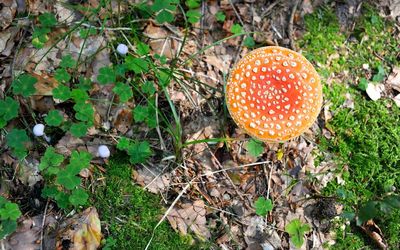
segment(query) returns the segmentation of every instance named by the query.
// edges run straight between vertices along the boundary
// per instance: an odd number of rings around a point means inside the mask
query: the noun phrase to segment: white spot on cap
[[[236,80],[239,80],[240,79],[240,75],[238,74],[236,74],[235,77]]]
[[[286,105],[285,104],[285,109],[289,110],[290,108],[290,104]]]
[[[269,130],[269,134],[272,136],[275,135],[275,131],[271,130]]]
[[[295,117],[294,116],[290,116],[289,119],[293,121],[295,120]]]
[[[292,68],[293,67],[297,66],[297,63],[293,61],[291,63]]]
[[[275,113],[275,111],[271,109],[270,111],[269,109],[269,114],[271,115]]]
[[[267,71],[266,67],[262,67],[261,70],[262,72],[266,72]]]
[[[239,86],[242,88],[246,88],[247,87],[245,83],[243,83]]]
[[[294,75],[293,74],[289,74],[289,78],[292,79],[294,79]]]
[[[251,122],[249,126],[252,128],[255,128],[256,126],[257,125],[253,122]]]
[[[247,77],[251,76],[250,75],[250,72],[246,72],[245,75]]]

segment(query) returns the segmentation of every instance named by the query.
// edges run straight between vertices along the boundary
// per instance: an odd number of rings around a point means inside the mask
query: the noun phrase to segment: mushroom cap
[[[129,50],[127,45],[123,44],[119,44],[117,47],[117,52],[122,55],[126,55],[128,53],[128,49]]]
[[[100,145],[98,148],[98,155],[102,158],[108,158],[110,156],[110,152],[109,148],[105,145]]]
[[[33,127],[33,134],[38,137],[42,136],[44,135],[44,131],[45,127],[44,124],[39,124],[41,123],[37,124]]]
[[[310,62],[302,55],[292,50],[276,46],[258,48],[243,57],[231,71],[226,87],[226,101],[228,109],[233,119],[239,127],[243,129],[252,136],[263,141],[274,142],[286,141],[300,135],[314,123],[320,111],[323,102],[322,89],[320,82],[320,77]]]

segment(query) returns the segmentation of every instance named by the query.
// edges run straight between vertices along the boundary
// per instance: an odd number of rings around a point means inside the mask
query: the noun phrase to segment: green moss
[[[325,125],[334,131],[335,135],[333,139],[329,140],[321,136],[320,141],[321,150],[335,153],[340,172],[347,165],[348,171],[343,173],[344,185],[339,185],[336,181],[330,182],[323,192],[327,195],[334,195],[338,196],[346,211],[357,213],[358,209],[368,201],[380,200],[384,195],[400,188],[400,109],[390,100],[381,99],[375,102],[368,99],[365,93],[357,88],[358,80],[366,76],[362,65],[367,63],[373,71],[372,75],[379,74],[378,68],[382,66],[387,75],[390,68],[398,64],[397,57],[400,50],[392,32],[393,24],[381,18],[376,10],[364,5],[363,13],[357,22],[354,31],[350,34],[345,35],[340,32],[337,20],[332,10],[322,9],[305,18],[307,32],[300,44],[307,58],[319,65],[318,69],[325,83],[324,90],[325,100],[332,104],[330,109],[333,113],[333,118]],[[344,249],[367,249],[375,247],[368,237],[353,222],[351,226],[337,229],[337,243],[333,248]],[[380,211],[374,220],[381,229],[391,248],[396,249],[400,248],[400,211],[386,214]],[[346,93],[350,94],[354,101],[355,105],[354,109],[342,108]],[[326,85],[327,76],[341,74],[348,71],[347,77],[338,77],[339,81]]]
[[[91,203],[98,209],[102,223],[103,233],[106,233],[106,246],[110,249],[144,249],[151,237],[153,230],[165,211],[160,202],[160,197],[145,191],[140,187],[134,184],[131,179],[132,166],[123,163],[128,161],[123,160],[111,160],[107,167],[107,171],[105,175],[105,185],[95,187],[95,191],[91,198]],[[166,221],[157,228],[150,249],[197,249],[198,247],[191,244],[192,240],[190,236],[181,236],[172,229]]]

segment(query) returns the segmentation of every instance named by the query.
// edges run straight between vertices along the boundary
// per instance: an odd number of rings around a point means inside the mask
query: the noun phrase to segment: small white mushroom
[[[44,124],[39,124],[41,123],[37,124],[33,127],[33,134],[38,137],[43,136],[44,134],[44,128],[45,128]]]
[[[128,49],[127,45],[123,44],[119,44],[117,47],[117,52],[121,55],[126,55],[128,53]]]
[[[33,127],[33,134],[37,137],[41,137],[42,135],[44,139],[48,142],[50,142],[51,138],[47,136],[44,132],[45,127],[44,124],[39,124],[41,123],[37,124]]]
[[[110,156],[110,152],[109,148],[105,145],[100,145],[98,148],[98,155],[102,158],[108,158]]]

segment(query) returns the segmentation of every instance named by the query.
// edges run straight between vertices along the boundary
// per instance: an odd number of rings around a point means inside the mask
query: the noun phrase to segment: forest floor
[[[372,1],[349,0],[343,1],[303,0],[227,1],[171,0],[137,1],[90,0],[82,1],[6,0],[0,7],[0,249],[214,249],[400,249],[400,43],[400,0]],[[300,137],[281,143],[263,143],[251,138],[233,122],[226,107],[223,89],[232,67],[252,49],[271,45],[290,48],[304,55],[315,67],[323,85],[324,103],[317,121]],[[100,158],[99,145],[106,145],[111,157]],[[128,53],[122,53],[119,44],[127,45]],[[40,133],[39,123],[44,125],[44,133]]]

